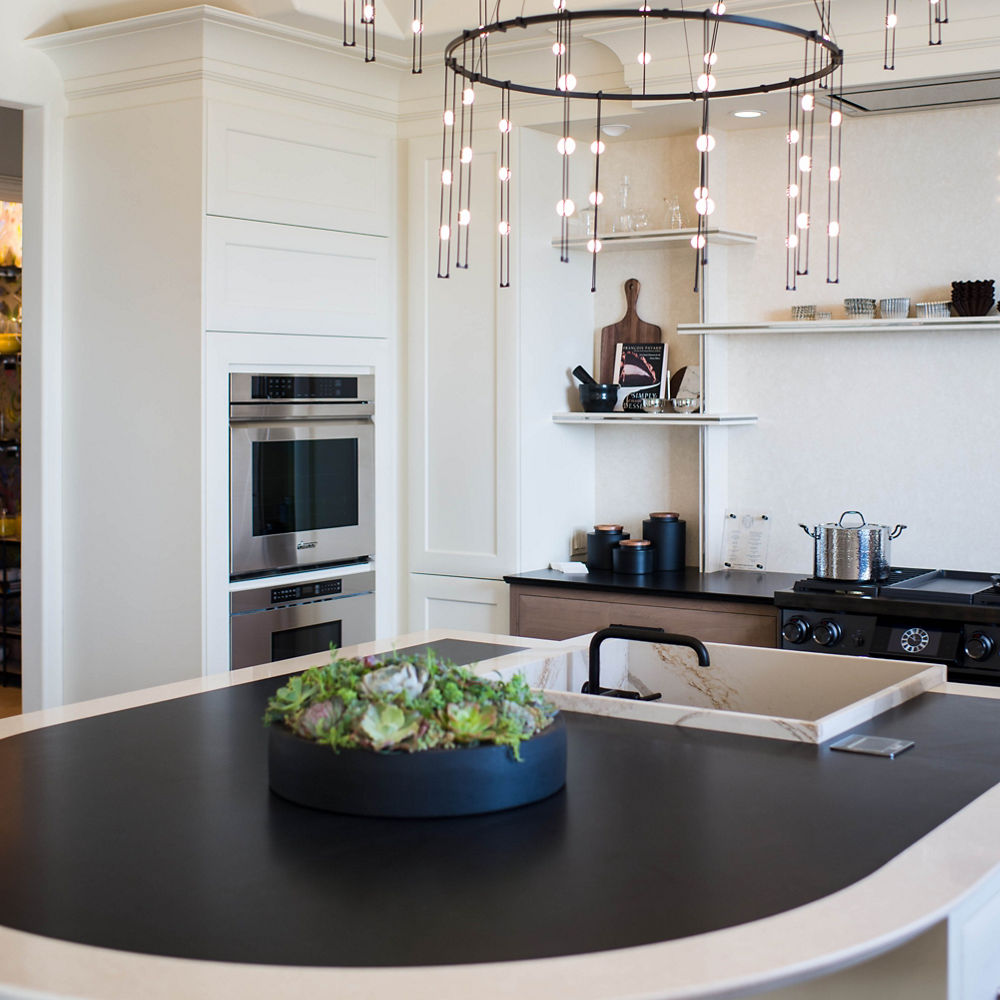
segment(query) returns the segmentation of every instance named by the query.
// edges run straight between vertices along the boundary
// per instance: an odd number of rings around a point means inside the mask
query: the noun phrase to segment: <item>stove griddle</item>
[[[955,603],[959,604],[992,603],[988,598],[992,595],[1000,599],[1000,593],[994,587],[994,574],[957,571],[939,570],[910,579],[888,584],[880,589],[880,596],[891,599]]]

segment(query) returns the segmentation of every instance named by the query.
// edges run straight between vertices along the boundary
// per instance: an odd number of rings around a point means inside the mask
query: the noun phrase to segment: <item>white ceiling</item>
[[[927,0],[898,0],[897,69],[893,74],[883,70],[883,0],[833,0],[834,39],[846,50],[845,83],[857,85],[994,70],[1000,38],[1000,2],[996,0],[950,0],[950,23],[944,27],[944,46],[930,48],[927,43]],[[600,70],[605,90],[637,85],[638,21],[626,31],[598,22],[577,22],[573,33],[582,57]],[[343,0],[214,0],[217,7],[340,38]],[[755,82],[785,80],[800,59],[801,43],[777,44],[757,30],[733,29],[734,56],[719,46],[729,65]],[[686,40],[676,23],[651,32],[647,47],[655,56],[649,79],[672,90],[687,90],[691,73],[700,61],[700,30],[693,26]],[[43,26],[45,33],[199,4],[186,0],[119,0],[105,4],[91,0],[48,0],[47,9],[60,12]],[[478,0],[424,0],[425,69],[436,65],[445,42],[479,22]],[[697,126],[697,108],[685,103],[639,110],[626,103],[612,106],[611,117],[633,122],[630,138],[681,131]],[[380,51],[409,60],[414,0],[377,0],[377,24]],[[728,13],[781,21],[812,29],[819,25],[814,0],[727,0]],[[781,93],[732,101],[734,106],[751,106],[769,112],[765,119],[742,123],[724,113],[714,115],[715,126],[756,127],[782,121],[788,99]],[[490,3],[489,14],[493,19],[498,1],[500,18],[553,12],[551,0],[482,0]],[[672,9],[702,10],[709,0],[666,0]],[[634,9],[637,0],[602,0],[592,6]],[[548,64],[535,37],[539,63],[548,75]],[[590,39],[590,56],[583,54],[582,35]],[[491,51],[500,62],[504,45],[493,45]],[[583,0],[568,0],[570,9],[582,9]]]

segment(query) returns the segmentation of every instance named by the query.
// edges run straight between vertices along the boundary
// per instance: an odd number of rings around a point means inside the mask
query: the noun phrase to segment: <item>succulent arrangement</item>
[[[534,692],[520,675],[506,682],[478,677],[469,670],[438,658],[431,651],[418,657],[395,654],[378,658],[337,658],[335,652],[330,663],[293,676],[269,701],[264,718],[265,725],[281,724],[303,739],[329,745],[333,750],[360,749],[383,752],[402,751],[411,753],[434,748],[459,748],[489,743],[509,746],[518,761],[520,744],[548,727],[558,710]]]

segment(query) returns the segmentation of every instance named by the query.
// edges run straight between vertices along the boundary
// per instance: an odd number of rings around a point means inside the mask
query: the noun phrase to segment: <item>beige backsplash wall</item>
[[[768,570],[806,572],[811,569],[811,544],[796,523],[833,520],[846,508],[860,508],[870,520],[910,526],[892,546],[895,564],[1000,571],[1000,526],[995,499],[1000,493],[1000,408],[997,404],[1000,333],[912,333],[900,334],[821,334],[740,336],[728,339],[728,411],[758,413],[759,424],[729,431],[729,481],[712,483],[733,509],[771,512]],[[725,227],[759,234],[755,248],[729,250],[728,320],[789,319],[791,304],[815,303],[841,317],[844,296],[909,296],[913,301],[948,298],[952,279],[1000,278],[1000,106],[919,113],[847,121],[845,131],[841,284],[827,285],[824,248],[825,197],[817,198],[812,271],[792,294],[784,290],[784,124],[732,133],[725,138],[726,163],[716,219]],[[598,519],[621,521],[635,533],[651,509],[677,509],[688,521],[688,564],[697,563],[697,431],[690,429],[600,427],[595,430],[597,463],[596,508]],[[624,314],[622,284],[629,276],[640,279],[639,315],[663,327],[669,346],[671,368],[696,361],[697,341],[676,336],[676,323],[697,321],[689,248],[601,255],[595,306],[595,333]],[[695,167],[690,136],[654,141],[611,141],[602,167],[603,187],[613,213],[621,175],[628,172],[637,207],[679,190],[688,222]]]
[[[844,509],[858,508],[873,522],[910,525],[891,549],[894,564],[997,572],[1000,567],[1000,526],[995,499],[1000,491],[1000,409],[997,405],[1000,341],[998,332],[735,336],[728,339],[729,409],[758,413],[759,425],[734,431],[730,438],[728,503],[735,508],[770,510],[772,530],[768,567],[775,570],[811,570],[811,544],[796,523],[835,520]],[[730,136],[727,199],[729,224],[760,234],[761,242],[730,275],[729,318],[785,319],[792,303],[829,305],[841,316],[844,296],[908,296],[914,301],[950,298],[950,281],[1000,277],[1000,106],[846,120],[841,285],[826,285],[824,253],[815,256],[816,272],[802,280],[797,295],[783,292],[782,202],[784,153],[783,126]],[[825,202],[820,202],[819,235],[825,230]]]
[[[596,520],[622,523],[636,537],[641,537],[641,522],[651,511],[676,510],[687,520],[688,564],[698,564],[698,433],[696,429],[616,426],[596,427]],[[691,248],[684,243],[668,250],[601,253],[598,262],[598,278],[595,296],[595,366],[601,327],[621,320],[625,313],[624,281],[633,277],[640,281],[638,312],[641,318],[662,327],[668,346],[668,366],[672,371],[698,361],[698,345],[694,338],[677,338],[676,323],[698,321],[697,297],[693,291],[693,261]],[[621,178],[629,175],[631,208],[648,212],[650,228],[664,228],[665,197],[677,192],[687,225],[694,218],[692,193],[697,181],[697,163],[693,154],[693,136],[633,141],[609,139],[601,165],[601,187],[605,194],[603,233],[617,214]]]

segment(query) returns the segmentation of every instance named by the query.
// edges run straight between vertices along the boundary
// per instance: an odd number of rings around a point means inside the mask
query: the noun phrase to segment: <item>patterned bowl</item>
[[[919,302],[915,304],[916,315],[918,318],[947,317],[951,316],[951,301],[933,301],[931,302]]]
[[[908,316],[910,305],[910,298],[888,298],[879,300],[879,313],[882,319],[892,319],[905,318]]]
[[[844,304],[845,310],[849,318],[873,318],[875,313],[876,300],[869,298],[844,298]]]

